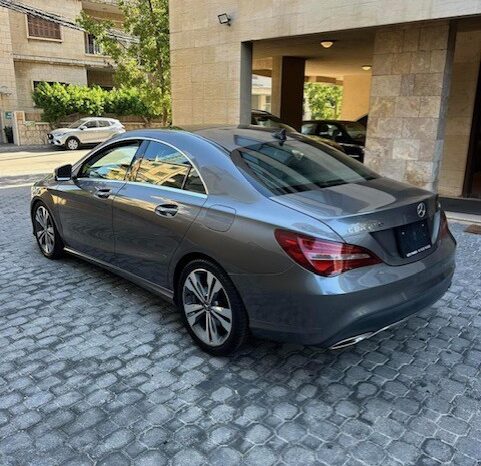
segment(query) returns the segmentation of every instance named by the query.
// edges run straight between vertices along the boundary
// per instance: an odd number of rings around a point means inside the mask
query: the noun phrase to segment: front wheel
[[[52,215],[48,209],[43,203],[39,202],[35,206],[33,214],[33,227],[38,246],[44,256],[50,259],[61,257],[64,245],[53,221]]]
[[[191,262],[183,269],[179,282],[178,295],[178,302],[184,323],[192,338],[200,348],[209,353],[218,356],[229,355],[239,348],[246,339],[248,334],[248,324],[247,315],[241,299],[231,280],[223,270],[216,264],[207,260],[199,259]]]
[[[77,150],[80,146],[80,142],[77,138],[73,137],[69,137],[71,138],[68,138],[65,144],[66,149],[71,150]]]

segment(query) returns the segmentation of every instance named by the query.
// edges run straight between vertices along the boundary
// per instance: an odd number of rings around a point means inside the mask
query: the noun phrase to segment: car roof
[[[83,120],[85,121],[96,120],[111,121],[115,121],[115,122],[119,121],[118,119],[103,117],[95,117],[89,116],[91,117],[84,117],[79,120]]]
[[[137,138],[158,139],[162,142],[162,136],[169,133],[189,134],[194,137],[200,137],[210,141],[220,146],[229,151],[258,143],[273,142],[277,141],[272,134],[279,132],[278,127],[272,130],[268,128],[252,126],[244,126],[199,125],[195,126],[187,126],[183,128],[165,129],[144,129],[126,132],[114,139],[117,141],[130,138]],[[289,132],[286,133],[287,139],[293,139]]]

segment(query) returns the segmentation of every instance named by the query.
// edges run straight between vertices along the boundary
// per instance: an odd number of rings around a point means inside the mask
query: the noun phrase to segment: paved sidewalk
[[[0,144],[0,155],[6,153],[24,152],[26,151],[30,152],[35,151],[51,151],[53,146],[49,144],[41,145],[33,145],[19,146],[12,144]]]
[[[2,152],[0,149],[0,179],[7,177],[17,177],[33,175],[38,177],[43,174],[52,172],[56,167],[66,164],[75,162],[85,155],[90,149],[74,151],[64,151],[53,148],[50,146],[45,149],[35,149],[12,152]]]
[[[0,465],[100,465],[268,465],[272,464],[301,465],[477,465],[481,460],[481,236],[464,233],[465,225],[452,225],[459,243],[458,266],[451,289],[438,304],[400,325],[354,347],[335,351],[253,340],[232,358],[214,358],[203,353],[192,344],[175,309],[155,296],[118,277],[72,257],[52,262],[41,256],[34,241],[28,217],[29,189],[8,187],[0,191],[0,352]]]

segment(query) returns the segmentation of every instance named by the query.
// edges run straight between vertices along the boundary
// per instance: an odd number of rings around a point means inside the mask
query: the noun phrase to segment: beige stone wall
[[[478,0],[449,1],[429,0],[355,0],[348,1],[330,0],[227,0],[223,1],[181,0],[170,0],[170,16],[172,59],[173,113],[174,123],[178,125],[207,122],[237,123],[239,119],[240,53],[240,43],[245,41],[341,30],[477,14],[481,13],[481,5]],[[233,18],[231,28],[218,24],[217,15],[226,12]]]
[[[27,121],[25,118],[25,112],[19,111],[14,113],[14,132],[15,144],[20,145],[40,145],[48,143],[47,134],[51,129],[49,124],[45,122]]]
[[[10,27],[14,54],[31,60],[49,57],[53,62],[55,58],[62,59],[85,60],[84,33],[79,31],[62,27],[62,42],[33,38],[28,38],[28,33],[26,15],[16,12],[10,10]],[[36,7],[45,11],[53,11],[72,21],[80,14],[82,5],[78,0],[62,0],[60,9],[58,2],[53,2],[49,0],[30,0],[29,5]]]
[[[365,163],[384,175],[435,191],[441,159],[444,133],[445,99],[449,92],[450,60],[452,45],[449,41],[450,27],[448,21],[411,26],[389,28],[381,30],[376,34],[372,73],[371,101],[366,148]]]
[[[364,75],[349,75],[344,77],[343,84],[343,102],[341,112],[341,119],[350,120],[356,120],[369,112],[370,93],[371,83],[371,74],[366,72]]]
[[[33,81],[57,81],[72,84],[87,85],[87,73],[85,68],[81,66],[61,65],[52,65],[40,63],[22,62],[15,62],[15,77],[17,86],[18,102],[18,108],[28,112],[36,111],[32,98],[33,85]]]
[[[456,40],[451,87],[447,110],[445,139],[443,157],[440,173],[439,188],[439,193],[446,196],[458,196],[462,195],[466,166],[472,119],[473,115],[481,53],[481,30],[458,32]]]

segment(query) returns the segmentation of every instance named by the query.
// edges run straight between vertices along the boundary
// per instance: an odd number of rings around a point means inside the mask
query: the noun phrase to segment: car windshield
[[[343,124],[346,131],[352,139],[359,140],[365,140],[366,134],[366,130],[365,126],[358,122],[344,122]]]
[[[236,149],[231,155],[233,160],[254,186],[262,191],[266,191],[274,195],[279,195],[324,188],[349,183],[356,183],[377,178],[376,174],[363,165],[353,160],[349,157],[327,146],[321,146],[315,143],[307,143],[300,140],[289,141],[284,142],[280,141],[272,142],[260,142]]]
[[[79,127],[87,121],[83,119],[79,119],[68,126],[68,128],[77,128]]]

